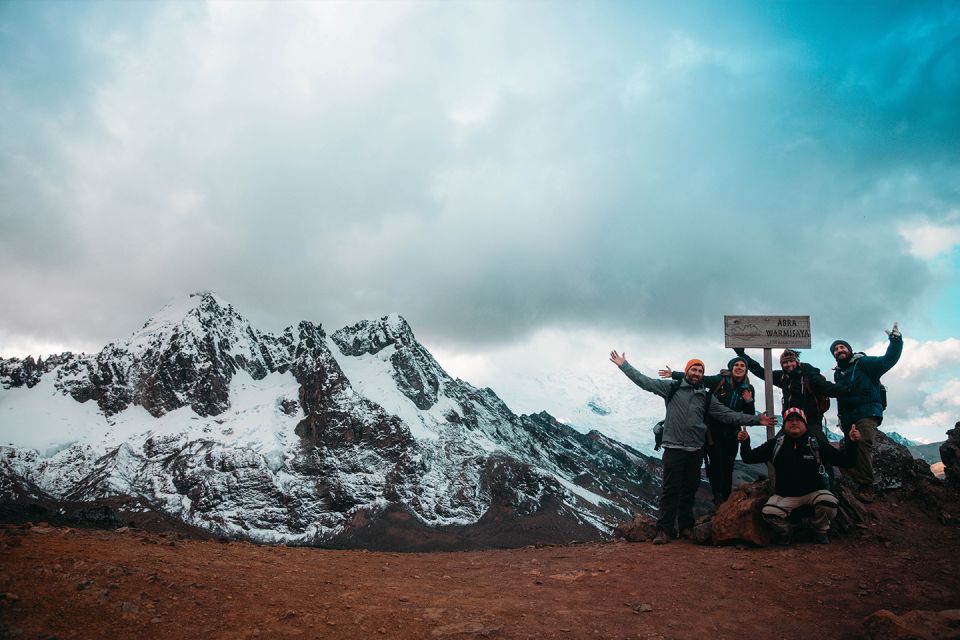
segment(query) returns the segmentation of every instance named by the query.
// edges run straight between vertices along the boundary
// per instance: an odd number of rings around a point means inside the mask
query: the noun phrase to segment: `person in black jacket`
[[[768,500],[762,510],[763,517],[777,535],[777,541],[782,544],[788,543],[796,525],[789,521],[790,514],[798,507],[812,505],[814,512],[815,541],[820,544],[829,543],[828,531],[837,509],[838,503],[835,495],[825,488],[826,483],[824,463],[851,468],[855,463],[860,435],[854,425],[845,436],[842,450],[820,442],[808,432],[806,417],[801,409],[792,406],[784,411],[784,433],[766,442],[755,450],[751,449],[749,435],[744,428],[738,435],[741,446],[741,459],[748,464],[772,462],[776,473],[774,494]]]
[[[714,496],[714,502],[718,506],[729,498],[731,492],[734,466],[739,444],[737,438],[740,429],[708,418],[709,435],[706,450],[708,461],[708,477]],[[749,379],[746,360],[738,356],[728,362],[727,373],[721,373],[716,383],[709,387],[714,396],[723,404],[734,411],[751,415],[755,413],[754,389]]]
[[[773,383],[782,390],[782,411],[792,407],[800,408],[805,414],[809,431],[823,443],[828,443],[823,429],[823,413],[826,407],[821,407],[818,398],[849,396],[853,394],[848,387],[829,382],[818,369],[807,363],[800,362],[799,352],[786,348],[780,356],[781,369],[772,372]],[[743,357],[751,373],[763,380],[764,370],[762,365],[748,356],[743,349],[735,349],[736,354]]]

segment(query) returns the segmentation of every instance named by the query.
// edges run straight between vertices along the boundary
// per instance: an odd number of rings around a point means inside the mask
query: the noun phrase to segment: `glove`
[[[885,334],[886,333],[890,339],[901,339],[902,335],[898,327],[898,323],[895,321],[891,330],[885,330]]]

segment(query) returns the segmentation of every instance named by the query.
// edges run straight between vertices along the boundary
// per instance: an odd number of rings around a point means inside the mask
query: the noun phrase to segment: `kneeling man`
[[[744,428],[738,435],[743,462],[748,464],[772,462],[775,470],[775,491],[763,508],[763,517],[777,534],[776,542],[787,545],[795,527],[789,520],[790,514],[798,507],[812,505],[814,512],[815,541],[820,544],[829,544],[828,530],[836,514],[838,503],[836,497],[827,489],[828,483],[824,465],[829,464],[841,467],[853,467],[857,458],[857,443],[861,437],[855,426],[850,429],[840,450],[819,441],[808,432],[805,413],[800,409],[792,406],[784,412],[784,427],[781,435],[768,441],[755,450],[751,449],[749,436]]]

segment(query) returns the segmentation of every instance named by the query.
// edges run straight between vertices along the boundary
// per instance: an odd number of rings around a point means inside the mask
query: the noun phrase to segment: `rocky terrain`
[[[623,541],[452,553],[393,553],[273,546],[192,538],[189,533],[151,533],[141,529],[99,530],[49,527],[41,522],[0,528],[0,638],[32,638],[425,638],[957,638],[960,603],[960,527],[940,525],[936,516],[895,490],[869,507],[869,522],[825,546],[798,544],[790,547],[700,546],[684,541],[661,546]]]
[[[418,341],[404,318],[394,315],[345,327],[328,335],[320,325],[304,321],[275,335],[256,330],[228,303],[211,293],[200,293],[170,304],[130,337],[111,343],[97,354],[0,361],[0,473],[0,502],[10,516],[44,513],[52,520],[65,506],[111,501],[114,516],[127,522],[149,512],[216,535],[253,541],[387,549],[460,549],[601,539],[636,510],[650,510],[659,485],[657,463],[640,452],[595,432],[583,434],[545,414],[515,415],[493,392],[450,377]]]

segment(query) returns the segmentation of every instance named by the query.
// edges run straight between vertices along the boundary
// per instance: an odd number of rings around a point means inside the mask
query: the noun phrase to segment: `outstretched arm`
[[[836,398],[859,395],[859,392],[851,390],[849,386],[839,385],[829,381],[814,367],[810,366],[804,372],[811,387],[819,395]]]
[[[618,366],[623,373],[640,388],[665,398],[666,397],[670,387],[673,383],[668,380],[655,380],[644,375],[631,366],[626,360],[625,354],[619,354],[613,350],[610,355],[611,362]]]
[[[708,412],[711,417],[725,424],[736,425],[754,426],[758,425],[771,426],[774,424],[774,418],[766,415],[756,415],[737,412],[730,409],[718,401],[711,401]]]

